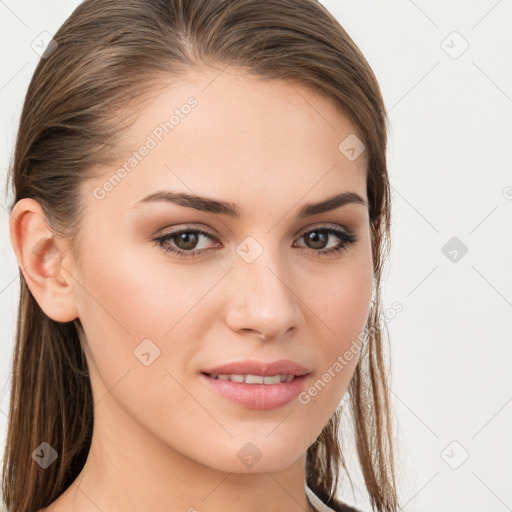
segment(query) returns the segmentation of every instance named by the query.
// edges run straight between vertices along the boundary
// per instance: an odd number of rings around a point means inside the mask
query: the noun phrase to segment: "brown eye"
[[[166,253],[170,252],[175,254],[180,257],[195,257],[199,253],[203,254],[208,253],[212,250],[211,248],[195,250],[198,243],[203,236],[211,240],[217,240],[209,233],[202,230],[188,228],[190,229],[182,229],[158,237],[153,240],[158,246],[165,250]]]
[[[202,237],[217,242],[217,248],[222,245],[213,235],[206,231],[198,229],[187,228],[178,230],[165,234],[153,239],[153,242],[168,253],[172,253],[181,258],[192,258],[210,253],[214,249],[213,247],[196,249]],[[300,238],[304,239],[307,246],[306,249],[314,255],[320,257],[326,255],[338,253],[346,249],[357,241],[358,237],[350,230],[335,228],[331,226],[321,226],[304,233]],[[339,241],[337,245],[329,248],[327,248],[331,239]]]
[[[328,254],[333,254],[348,249],[349,246],[355,243],[358,239],[354,232],[331,227],[332,226],[321,226],[309,231],[302,235],[307,245],[308,249],[320,256]],[[340,241],[339,244],[333,247],[326,249],[329,239],[333,237],[337,238]]]
[[[310,248],[317,249],[324,249],[329,239],[329,234],[324,231],[316,230],[310,232],[304,236],[308,243],[311,243]]]
[[[191,232],[185,232],[172,236],[176,244],[180,249],[185,250],[193,250],[198,242],[199,237],[197,233]]]

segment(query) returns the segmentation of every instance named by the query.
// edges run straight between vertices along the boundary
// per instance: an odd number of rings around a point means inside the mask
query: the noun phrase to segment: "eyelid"
[[[177,234],[183,231],[194,230],[202,231],[216,241],[220,242],[218,235],[202,224],[192,223],[189,224],[185,223],[177,226],[174,226],[167,231],[165,227],[163,231],[158,231],[154,236],[158,236],[160,237],[172,234]],[[343,225],[332,223],[318,222],[313,224],[310,226],[304,227],[295,232],[294,239],[300,235],[302,236],[307,233],[315,229],[336,229],[341,231],[348,235],[355,235],[356,230],[350,229]]]
[[[170,226],[157,231],[153,236],[164,236],[169,234],[178,233],[182,231],[189,230],[194,230],[203,231],[214,238],[218,239],[218,237],[214,231],[207,227],[203,224],[195,223],[184,223],[173,226]]]
[[[294,240],[298,237],[304,236],[305,234],[315,230],[315,229],[320,230],[322,229],[329,230],[331,229],[339,232],[349,237],[353,237],[357,242],[358,238],[355,229],[351,229],[345,225],[333,223],[325,222],[318,222],[308,226],[304,227],[297,231],[294,235]]]
[[[304,249],[312,255],[316,257],[323,258],[343,253],[359,241],[359,236],[355,231],[339,225],[334,226],[323,224],[323,225],[310,227],[299,232],[301,234],[298,238],[299,240],[309,233],[317,231],[329,233],[329,236],[333,236],[338,238],[339,244],[334,247],[317,251],[306,247]],[[168,232],[155,237],[151,237],[150,241],[156,245],[163,249],[165,241],[186,232],[193,232],[200,234],[222,246],[220,240],[208,230],[208,231],[199,228],[195,228],[191,225],[183,225]],[[192,259],[208,254],[217,249],[210,248],[186,251],[171,246],[164,249],[166,253],[173,253],[182,259]]]

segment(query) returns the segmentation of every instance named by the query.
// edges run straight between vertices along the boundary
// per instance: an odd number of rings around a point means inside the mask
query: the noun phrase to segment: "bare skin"
[[[74,483],[45,510],[49,512],[129,511],[180,512],[300,512],[310,510],[304,489],[306,451],[322,431],[346,392],[358,360],[358,353],[332,376],[334,364],[353,344],[367,323],[373,280],[368,206],[351,202],[331,211],[300,218],[296,214],[304,204],[318,202],[340,192],[354,192],[366,200],[366,153],[352,161],[337,148],[348,135],[356,133],[349,120],[326,99],[309,89],[282,81],[262,82],[230,67],[221,74],[210,68],[191,72],[179,84],[159,91],[124,136],[128,157],[85,183],[82,191],[86,206],[79,266],[71,257],[66,240],[54,236],[37,201],[25,199],[16,204],[10,220],[12,244],[30,289],[44,312],[56,321],[67,322],[79,318],[83,328],[81,339],[89,366],[95,406],[93,441],[87,462]],[[308,390],[331,368],[331,379],[317,392],[273,409],[257,410],[240,406],[211,391],[199,377],[204,368],[246,359],[268,362],[283,358],[297,361],[309,369],[304,389]],[[134,205],[144,196],[161,189],[191,193],[237,204],[242,214],[236,218],[163,202]],[[192,96],[198,100],[195,108],[182,110],[179,122],[155,145],[121,181],[110,187],[104,185],[166,118]],[[168,239],[162,248],[150,239],[178,228],[205,229],[213,238],[199,234],[196,245]],[[358,239],[337,253],[321,254],[345,242],[331,232],[316,241],[306,234],[321,226],[353,231]],[[148,366],[134,354],[143,340],[150,339],[145,352],[161,351]],[[249,468],[238,452],[244,447],[262,457]],[[197,254],[183,258],[164,250],[169,247]],[[236,249],[240,247],[259,256],[249,263]]]

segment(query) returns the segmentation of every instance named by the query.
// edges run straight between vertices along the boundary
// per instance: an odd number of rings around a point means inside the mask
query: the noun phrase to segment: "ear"
[[[75,281],[67,270],[72,263],[66,254],[66,240],[55,236],[48,224],[42,207],[35,199],[25,198],[16,203],[9,218],[9,225],[11,242],[25,280],[33,296],[47,316],[58,322],[70,322],[79,316],[74,294],[74,285]]]

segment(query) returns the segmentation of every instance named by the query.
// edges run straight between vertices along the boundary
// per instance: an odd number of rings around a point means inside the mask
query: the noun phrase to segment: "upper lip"
[[[289,360],[280,360],[269,363],[252,360],[245,360],[225,364],[223,365],[203,370],[203,373],[213,374],[217,375],[222,374],[247,374],[263,376],[273,376],[279,374],[301,376],[310,373],[308,369],[299,363]]]

